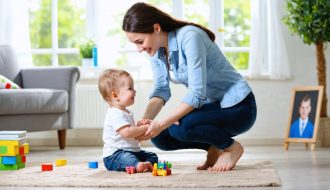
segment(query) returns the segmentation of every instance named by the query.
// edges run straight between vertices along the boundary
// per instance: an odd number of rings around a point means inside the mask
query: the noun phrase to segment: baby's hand
[[[146,125],[151,123],[151,120],[147,119],[142,119],[138,121],[136,125],[138,126],[142,125]]]

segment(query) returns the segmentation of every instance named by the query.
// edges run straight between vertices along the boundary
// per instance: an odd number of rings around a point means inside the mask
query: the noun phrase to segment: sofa
[[[0,45],[0,74],[15,83],[22,88],[14,89],[0,89],[0,130],[25,130],[29,132],[38,131],[57,130],[58,136],[58,140],[60,149],[65,149],[66,130],[73,128],[76,94],[76,84],[80,77],[79,68],[71,66],[45,67],[21,68],[18,62],[14,49],[8,45]]]

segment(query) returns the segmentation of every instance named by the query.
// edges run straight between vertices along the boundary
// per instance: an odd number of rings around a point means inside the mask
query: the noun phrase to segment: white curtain
[[[28,10],[28,0],[0,0],[0,45],[6,44],[11,45],[15,50],[17,54],[19,63],[20,63],[21,67],[27,67],[32,66],[32,57],[30,51],[29,23]]]
[[[251,7],[252,23],[250,45],[251,49],[250,52],[249,63],[248,76],[252,78],[262,78],[269,74],[269,79],[279,79],[281,80],[290,78],[290,71],[288,58],[282,30],[281,20],[282,16],[280,13],[281,7],[282,5],[281,0],[251,0]]]

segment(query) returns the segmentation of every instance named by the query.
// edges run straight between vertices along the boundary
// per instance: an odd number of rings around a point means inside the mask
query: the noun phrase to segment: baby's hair
[[[108,69],[104,71],[99,78],[98,83],[98,88],[100,93],[104,99],[104,100],[109,101],[111,96],[110,96],[112,92],[118,91],[119,88],[118,83],[118,79],[123,76],[127,77],[131,77],[131,76],[127,71],[118,69]]]

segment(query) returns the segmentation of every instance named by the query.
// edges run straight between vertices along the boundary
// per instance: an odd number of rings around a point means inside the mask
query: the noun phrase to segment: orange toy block
[[[53,169],[53,164],[49,163],[45,163],[41,165],[42,172],[43,171],[52,171]]]

